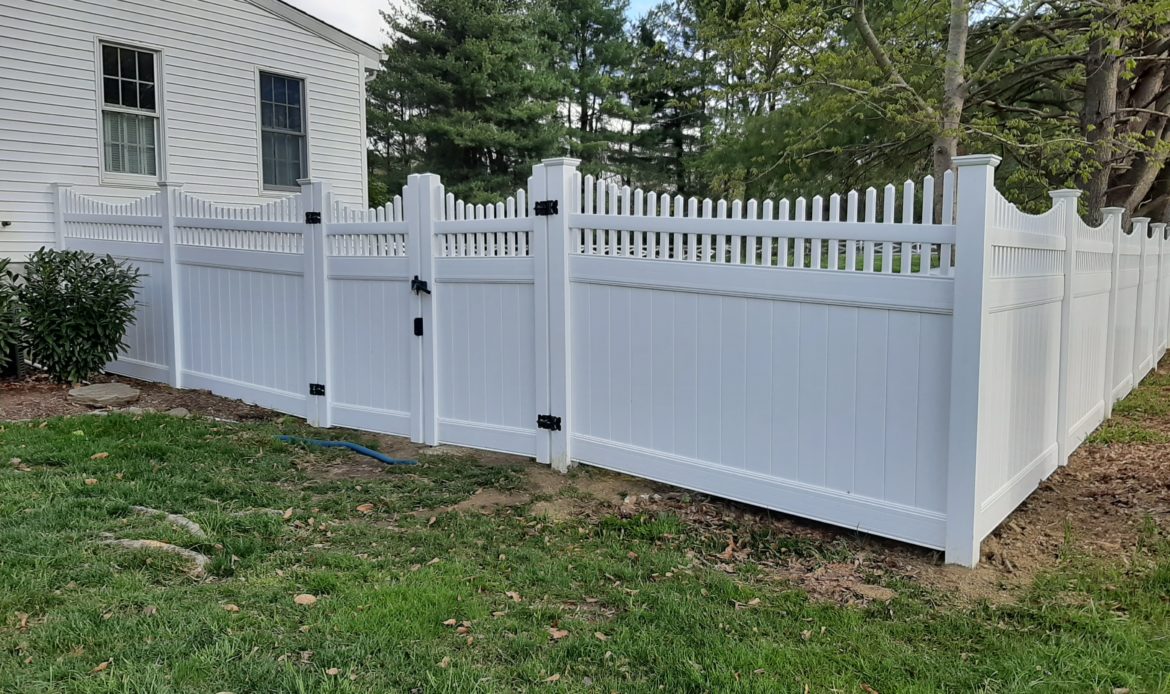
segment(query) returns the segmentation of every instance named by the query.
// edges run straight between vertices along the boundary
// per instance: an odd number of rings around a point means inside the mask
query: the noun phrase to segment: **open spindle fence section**
[[[404,203],[401,195],[396,195],[392,200],[378,208],[358,209],[347,207],[339,201],[333,201],[330,205],[328,251],[331,256],[346,257],[403,257],[407,255],[407,230],[404,218]]]
[[[444,202],[435,237],[435,252],[437,257],[522,257],[530,255],[530,222],[526,190],[520,189],[506,200],[485,204],[472,204],[458,199],[451,193],[441,196]]]
[[[303,221],[296,197],[282,198],[263,205],[252,206],[234,205],[222,205],[181,192],[175,200],[175,243],[184,246],[294,254],[302,253]]]
[[[402,435],[431,444],[446,443],[531,455],[562,470],[575,460],[945,551],[948,562],[974,564],[981,540],[1081,443],[1162,356],[1170,339],[1170,244],[1165,226],[1108,209],[1101,226],[1086,225],[1077,214],[1077,191],[1054,191],[1047,213],[1025,214],[994,189],[995,156],[968,156],[941,179],[787,199],[713,200],[631,188],[579,174],[572,159],[549,160],[535,167],[526,187],[499,201],[461,201],[432,174],[412,174],[400,194],[380,207],[359,210],[333,201],[325,183],[306,180],[297,194],[255,206],[217,204],[162,183],[159,192],[134,201],[100,201],[57,187],[58,246],[113,255],[137,266],[145,276],[124,352],[110,371],[210,391],[308,418],[310,422]]]
[[[888,184],[881,194],[875,189],[791,200],[713,200],[643,191],[586,176],[579,183],[578,228],[574,229],[573,252],[577,254],[754,266],[862,272],[950,275],[953,271],[952,238],[932,227],[948,227],[953,223],[954,174],[945,173],[936,217],[935,179],[927,175],[920,189],[912,180],[904,182],[899,199],[897,187]]]

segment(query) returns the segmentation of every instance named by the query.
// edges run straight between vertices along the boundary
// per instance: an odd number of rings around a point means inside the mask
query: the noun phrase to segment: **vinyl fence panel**
[[[562,471],[578,461],[945,551],[948,562],[974,565],[983,539],[1056,469],[1160,359],[1170,339],[1170,246],[1165,225],[1107,210],[1101,226],[1087,226],[1077,214],[1078,191],[1054,191],[1048,212],[1028,215],[1003,198],[993,185],[997,156],[962,156],[944,177],[792,199],[712,200],[633,188],[578,172],[576,159],[549,159],[534,168],[527,186],[500,200],[459,200],[432,174],[411,175],[400,194],[381,207],[359,211],[334,202],[324,181],[303,180],[300,192],[261,206],[225,206],[185,194],[176,183],[130,204],[109,205],[57,187],[56,222],[60,247],[112,254],[144,272],[136,314],[113,372],[239,398],[308,419],[310,423],[402,435],[424,444],[450,444],[529,455]]]

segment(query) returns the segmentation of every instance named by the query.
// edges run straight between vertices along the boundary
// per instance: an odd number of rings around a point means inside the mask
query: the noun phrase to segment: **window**
[[[305,121],[303,103],[303,80],[260,72],[260,94],[263,182],[265,188],[278,189],[297,188],[297,179],[306,178]]]
[[[104,170],[111,173],[157,176],[157,144],[158,126],[156,56],[155,52],[113,45],[101,44],[102,72],[102,103]]]

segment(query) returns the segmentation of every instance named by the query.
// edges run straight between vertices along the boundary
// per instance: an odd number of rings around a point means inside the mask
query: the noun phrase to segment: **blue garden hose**
[[[321,440],[285,435],[279,435],[274,437],[283,442],[308,445],[327,448],[346,448],[352,451],[372,458],[388,465],[414,465],[417,461],[392,458],[372,449],[348,441]]]

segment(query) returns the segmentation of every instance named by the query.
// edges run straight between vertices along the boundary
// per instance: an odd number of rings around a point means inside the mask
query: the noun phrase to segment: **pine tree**
[[[547,6],[523,0],[417,0],[412,8],[387,16],[395,40],[386,47],[386,61],[371,87],[371,137],[379,146],[379,162],[370,179],[374,193],[379,184],[391,188],[402,184],[405,173],[423,171],[440,174],[448,190],[469,201],[495,200],[523,185],[534,163],[556,152],[562,128],[556,118],[556,100],[561,88],[552,71],[548,39],[537,29],[549,18]]]
[[[551,0],[555,21],[552,35],[557,51],[554,61],[559,76],[566,90],[561,115],[567,127],[567,146],[570,153],[582,159],[584,172],[597,174],[614,173],[616,164],[614,154],[619,151],[628,120],[625,94],[634,56],[634,47],[625,30],[625,14],[628,7],[628,0]]]

